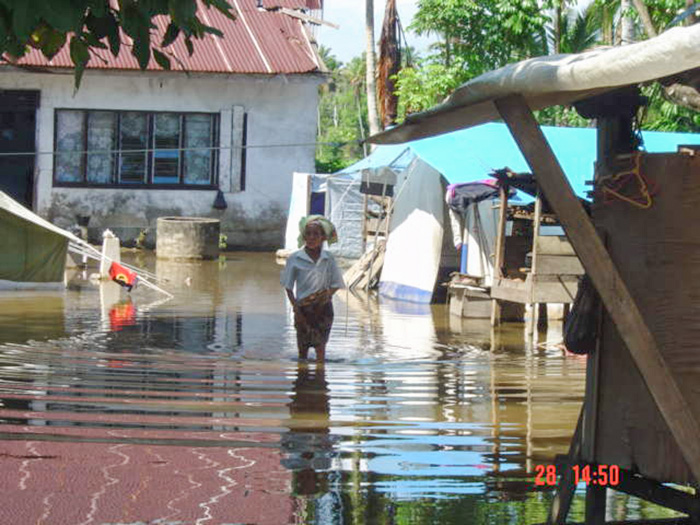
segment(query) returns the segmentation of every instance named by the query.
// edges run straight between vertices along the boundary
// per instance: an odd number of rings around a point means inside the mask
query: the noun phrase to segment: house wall
[[[230,246],[257,249],[277,248],[282,245],[293,172],[313,172],[316,130],[317,87],[323,79],[319,75],[265,77],[261,76],[198,74],[89,71],[85,74],[80,89],[75,92],[72,72],[38,73],[5,69],[0,76],[0,89],[32,89],[41,91],[41,101],[37,117],[37,159],[34,183],[34,210],[63,228],[75,225],[77,215],[90,215],[89,235],[98,238],[104,228],[111,228],[126,241],[133,240],[143,231],[147,232],[147,242],[153,243],[157,216],[203,216],[220,218]],[[221,212],[212,208],[217,191],[184,189],[171,190],[151,189],[63,188],[53,186],[54,114],[56,108],[127,110],[220,112],[220,136],[219,183],[229,207]],[[247,146],[264,146],[247,149],[245,191],[239,191],[240,126],[242,111],[247,114]],[[305,144],[291,147],[265,147],[279,144]]]

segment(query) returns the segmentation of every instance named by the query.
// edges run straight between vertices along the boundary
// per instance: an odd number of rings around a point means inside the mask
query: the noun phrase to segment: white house
[[[145,72],[140,71],[126,44],[116,59],[107,51],[95,53],[76,92],[68,46],[50,61],[34,50],[15,65],[3,65],[0,71],[0,189],[62,227],[89,220],[88,232],[96,238],[105,227],[115,230],[125,239],[133,239],[143,232],[153,233],[158,216],[198,216],[219,217],[230,246],[253,248],[277,247],[282,242],[293,171],[313,172],[315,147],[318,85],[324,81],[324,69],[306,18],[321,7],[321,0],[263,0],[234,0],[235,22],[213,10],[199,9],[204,22],[223,30],[224,39],[209,35],[204,41],[196,41],[194,54],[190,57],[181,39],[168,48],[173,55],[171,72],[163,70],[153,61]],[[226,208],[213,207],[219,190],[223,192]],[[164,30],[168,20],[158,20],[153,42]]]

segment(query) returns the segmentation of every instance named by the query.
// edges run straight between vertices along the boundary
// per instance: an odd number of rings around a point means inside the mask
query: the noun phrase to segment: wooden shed
[[[406,124],[373,137],[374,142],[398,142],[432,135],[498,118],[506,121],[542,191],[559,218],[576,253],[599,294],[604,310],[599,322],[597,344],[589,355],[585,400],[570,451],[557,465],[557,492],[548,522],[565,523],[577,476],[587,471],[586,523],[605,523],[606,489],[618,490],[672,508],[688,516],[673,523],[698,523],[700,519],[700,385],[700,246],[694,225],[700,220],[700,160],[692,147],[664,154],[647,154],[634,142],[633,117],[640,101],[636,86],[653,80],[697,85],[700,69],[700,25],[672,29],[645,42],[573,55],[532,59],[480,76],[461,87],[441,106],[407,119]],[[584,212],[531,111],[549,106],[574,103],[597,122],[599,142],[592,218]],[[688,486],[683,491],[667,483]]]

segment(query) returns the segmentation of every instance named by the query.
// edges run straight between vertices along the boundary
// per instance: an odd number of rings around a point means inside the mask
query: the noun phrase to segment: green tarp
[[[20,282],[59,282],[63,281],[68,246],[68,242],[78,238],[43,219],[13,200],[0,191],[0,280]]]

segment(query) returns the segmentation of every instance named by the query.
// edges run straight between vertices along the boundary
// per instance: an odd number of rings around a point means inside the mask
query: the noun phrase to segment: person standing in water
[[[332,254],[323,248],[324,240],[331,244],[337,241],[337,233],[332,223],[320,215],[312,215],[301,219],[300,224],[299,250],[290,255],[281,276],[281,282],[294,309],[294,315],[299,359],[307,359],[310,346],[315,349],[316,361],[320,363],[324,361],[326,347],[333,321],[332,295],[338,290],[345,287],[342,275]]]

